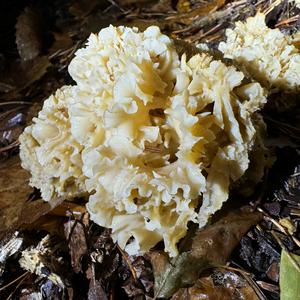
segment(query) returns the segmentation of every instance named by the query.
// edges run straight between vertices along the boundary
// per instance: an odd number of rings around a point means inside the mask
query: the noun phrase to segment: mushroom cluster
[[[253,17],[248,18],[245,22],[235,22],[235,29],[226,29],[226,42],[219,43],[219,50],[224,53],[224,57],[234,60],[241,68],[245,70],[265,87],[269,89],[277,89],[292,92],[300,92],[300,52],[299,48],[300,34],[298,33],[293,36],[286,36],[278,29],[272,29],[268,28],[265,22],[265,14],[259,13]]]
[[[203,227],[212,214],[227,200],[231,183],[240,179],[249,166],[249,154],[254,145],[257,133],[253,119],[254,114],[266,103],[265,91],[258,82],[246,80],[243,73],[204,53],[196,55],[187,60],[186,55],[178,56],[173,41],[161,33],[158,27],[150,27],[141,33],[136,28],[116,27],[110,26],[89,37],[86,47],[77,51],[69,67],[69,73],[76,82],[75,86],[64,86],[46,100],[42,110],[20,137],[20,153],[23,167],[31,172],[31,185],[41,190],[42,196],[47,202],[58,196],[68,200],[80,196],[88,197],[87,208],[93,221],[112,230],[113,239],[130,254],[137,254],[148,250],[160,241],[164,240],[165,250],[173,257],[179,253],[176,244],[186,234],[188,222],[193,221]]]

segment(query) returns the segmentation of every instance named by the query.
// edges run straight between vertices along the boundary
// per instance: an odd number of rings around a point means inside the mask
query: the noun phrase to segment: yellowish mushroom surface
[[[23,167],[31,172],[31,185],[40,189],[44,200],[49,201],[58,196],[68,199],[84,195],[88,196],[87,208],[93,221],[102,226],[112,228],[112,238],[130,254],[138,254],[148,250],[162,240],[169,255],[175,257],[178,253],[176,244],[186,234],[188,221],[205,225],[212,214],[219,209],[227,199],[231,183],[240,179],[249,166],[249,155],[257,135],[251,116],[266,103],[264,89],[256,82],[245,81],[243,73],[216,60],[207,54],[197,54],[187,61],[185,55],[179,58],[173,42],[156,27],[151,27],[140,33],[136,28],[116,27],[111,26],[90,37],[85,48],[78,50],[69,67],[69,73],[76,82],[75,86],[64,86],[46,100],[42,110],[20,137],[20,153]]]
[[[272,29],[268,28],[265,22],[265,14],[259,13],[252,17],[248,18],[245,22],[240,22],[235,23],[235,29],[226,29],[226,41],[219,44],[219,49],[224,55],[224,57],[234,60],[239,66],[251,74],[251,76],[260,82],[264,86],[270,89],[276,89],[293,92],[298,92],[300,89],[300,53],[299,46],[300,34],[298,33],[293,36],[284,35],[279,29]]]

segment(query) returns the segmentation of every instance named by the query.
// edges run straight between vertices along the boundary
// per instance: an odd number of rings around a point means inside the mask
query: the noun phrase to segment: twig
[[[295,173],[289,176],[292,177],[296,177],[300,176],[300,172],[296,172],[298,173]]]
[[[220,33],[218,34],[216,34],[209,37],[204,40],[206,41],[204,42],[209,43],[215,40],[219,40],[222,36]]]
[[[5,289],[13,284],[24,277],[29,274],[29,271],[27,271],[15,279],[4,286],[0,288],[0,292],[1,291]]]
[[[244,271],[239,273],[245,278],[245,279],[248,283],[253,289],[256,294],[260,300],[267,300],[267,299],[264,294],[260,289],[260,288],[252,278],[247,272],[242,270],[241,266],[234,262],[231,262],[235,265],[241,270]]]
[[[300,128],[298,128],[294,126],[288,124],[274,119],[268,116],[265,116],[265,120],[266,119],[278,125],[283,126],[292,130],[298,131],[300,134]]]
[[[242,275],[248,283],[253,289],[260,300],[267,300],[267,299],[263,293],[260,289],[256,282],[251,278],[251,276],[241,273]]]
[[[5,102],[0,102],[0,106],[11,105],[19,104],[20,105],[31,105],[33,104],[29,102],[19,101],[9,101]]]
[[[248,275],[248,276],[252,274],[240,268],[236,268],[224,265],[217,265],[214,267],[222,268],[230,271],[237,272],[239,273]]]
[[[28,277],[29,273],[30,272],[25,272],[27,273],[26,276],[23,277],[19,282],[14,289],[7,298],[7,300],[11,299],[11,298],[16,291],[26,278]]]
[[[136,272],[133,267],[127,255],[119,246],[118,244],[117,247],[122,256],[127,264],[130,270],[135,281],[137,281],[138,280]]]
[[[204,38],[218,30],[223,24],[221,23],[219,24],[218,24],[214,26],[207,31],[203,33],[198,35],[198,34],[195,35],[190,38],[190,42],[195,42],[196,40],[200,40]]]
[[[277,292],[279,291],[279,287],[273,284],[268,283],[263,281],[256,281],[256,284],[263,289],[271,292]]]
[[[227,18],[231,11],[236,9],[239,7],[246,6],[248,1],[242,0],[231,3],[227,5],[229,6],[225,6],[223,10],[219,10],[207,15],[200,18],[199,18],[193,22],[191,26],[188,26],[183,30],[179,33],[183,33],[187,32],[188,33],[192,31],[194,32],[198,30],[199,30],[206,25],[211,24],[225,18]],[[165,20],[169,20],[170,17],[165,19]]]
[[[268,14],[277,6],[283,1],[281,0],[278,0],[274,1],[264,12],[263,10],[263,14],[267,15]]]
[[[77,204],[73,202],[65,201],[60,205],[56,207],[51,211],[50,210],[49,215],[57,216],[62,217],[73,217],[74,219],[78,219],[75,217],[82,217],[83,214],[87,212],[85,206],[78,204]]]
[[[273,230],[271,230],[271,233],[280,246],[286,253],[286,254],[289,258],[294,266],[297,270],[299,273],[300,271],[300,267],[298,263],[292,256],[289,251],[281,241],[279,237],[278,237],[276,232]]]
[[[262,208],[258,207],[257,210],[264,214],[264,218],[268,220],[274,224],[280,231],[288,236],[293,239],[293,240],[298,247],[300,247],[300,241],[293,235],[289,233],[287,229],[283,226],[276,220],[266,213]]]
[[[282,26],[287,25],[291,23],[296,22],[299,16],[299,14],[296,15],[292,17],[281,21],[275,25],[276,28]]]
[[[15,107],[0,114],[0,120],[2,120],[11,114],[20,110],[22,108],[20,107]],[[8,130],[6,128],[1,128],[0,131]]]
[[[71,241],[71,238],[74,232],[75,228],[78,225],[76,224],[80,224],[82,227],[85,234],[85,238],[87,239],[87,235],[86,233],[85,226],[82,221],[84,216],[84,213],[82,213],[79,219],[77,218],[75,218],[74,214],[73,216],[73,211],[70,211],[70,217],[73,217],[74,219],[74,223],[70,230],[70,232],[68,236],[67,243],[69,245]]]
[[[118,8],[122,13],[126,14],[129,12],[124,9],[117,3],[113,0],[108,0],[108,2],[112,3],[110,4]]]
[[[9,150],[18,146],[19,146],[20,142],[17,140],[7,146],[0,148],[0,153],[4,152],[5,151]]]

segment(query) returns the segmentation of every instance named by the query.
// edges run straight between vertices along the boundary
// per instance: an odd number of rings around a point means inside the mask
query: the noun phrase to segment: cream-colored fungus
[[[76,82],[75,86],[63,87],[45,101],[44,106],[38,117],[33,119],[33,124],[26,128],[20,139],[22,165],[32,173],[31,184],[41,190],[43,198],[48,201],[59,196],[68,199],[85,194],[89,197],[87,207],[91,217],[98,225],[112,228],[112,238],[130,254],[137,254],[148,250],[163,239],[167,253],[174,257],[178,254],[176,243],[186,234],[188,221],[205,225],[212,214],[219,209],[228,197],[230,184],[240,178],[249,166],[249,153],[256,139],[256,131],[251,117],[266,101],[263,88],[257,82],[243,83],[244,75],[233,67],[229,67],[206,54],[196,55],[187,61],[185,55],[179,59],[172,41],[160,32],[159,27],[151,27],[140,33],[136,28],[116,27],[111,26],[91,35],[85,48],[78,50],[69,67],[69,72]]]
[[[299,34],[294,37],[285,35],[278,29],[271,29],[266,26],[264,14],[258,13],[256,16],[248,18],[245,22],[235,22],[235,29],[226,29],[226,41],[220,43],[219,50],[224,53],[224,57],[234,60],[239,66],[249,72],[251,76],[257,80],[263,85],[268,88],[275,88],[286,91],[296,92],[300,90],[300,75],[299,71],[300,67]]]

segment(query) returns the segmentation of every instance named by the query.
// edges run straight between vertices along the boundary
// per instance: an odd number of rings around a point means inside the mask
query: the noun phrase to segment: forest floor
[[[136,257],[130,256],[111,241],[110,231],[95,224],[90,220],[82,198],[69,202],[58,199],[52,203],[43,202],[38,192],[28,186],[28,174],[20,166],[18,155],[18,136],[42,107],[43,100],[64,84],[73,84],[72,80],[67,71],[69,63],[77,49],[83,46],[89,34],[111,24],[133,26],[143,29],[150,25],[158,25],[165,34],[175,39],[180,39],[193,44],[206,43],[213,49],[224,39],[225,28],[232,28],[235,22],[254,15],[259,11],[265,13],[267,25],[272,28],[278,28],[286,34],[292,34],[300,28],[299,10],[289,1],[242,0],[235,1],[217,0],[162,0],[158,1],[140,0],[65,0],[13,0],[0,2],[0,210],[0,299],[153,299],[166,296],[178,299],[280,299],[279,279],[283,270],[279,268],[285,255],[300,275],[298,256],[292,254],[300,254],[300,105],[282,109],[268,104],[262,113],[268,129],[267,145],[275,161],[251,196],[247,198],[233,192],[223,209],[216,215],[214,223],[194,237],[198,245],[209,236],[213,245],[208,249],[201,245],[202,251],[215,260],[216,264],[206,264],[186,288],[169,279],[165,267],[167,260],[160,244],[148,254]],[[176,272],[184,278],[187,271],[175,262]],[[224,227],[228,235],[223,242],[222,235]],[[193,261],[189,261],[191,266],[188,272],[193,271]],[[23,269],[20,264],[20,258],[23,262]]]

